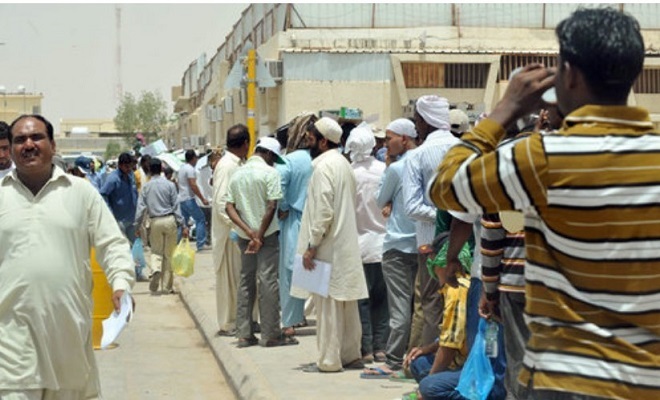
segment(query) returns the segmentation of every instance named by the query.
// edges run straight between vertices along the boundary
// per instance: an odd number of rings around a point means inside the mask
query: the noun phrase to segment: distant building
[[[12,91],[3,86],[0,86],[0,120],[4,121],[9,124],[19,116],[25,114],[41,114],[42,110],[42,104],[43,94],[39,93],[27,92],[24,87],[19,87],[16,91]]]
[[[109,143],[116,142],[123,149],[129,147],[126,143],[123,135],[118,132],[112,119],[60,119],[60,134],[56,139],[58,152],[64,156],[84,154],[99,156],[103,156]]]
[[[391,120],[411,113],[415,98],[427,94],[438,94],[467,109],[472,118],[481,111],[489,111],[504,92],[510,72],[516,68],[534,61],[555,66],[558,47],[553,28],[577,8],[578,4],[552,4],[548,3],[506,4],[445,3],[441,4],[253,4],[246,8],[228,36],[208,62],[205,55],[192,62],[183,74],[181,84],[172,88],[172,99],[177,117],[162,134],[170,146],[193,147],[209,142],[213,145],[224,145],[226,130],[233,124],[246,122],[246,95],[244,89],[224,90],[224,83],[245,44],[251,42],[277,83],[277,87],[260,89],[257,98],[256,123],[259,136],[270,133],[303,111],[335,110],[343,106],[362,109],[363,116],[378,115],[377,126],[383,127]],[[656,124],[660,122],[660,36],[660,4],[611,4],[637,17],[642,27],[647,50],[644,70],[634,87],[629,102],[648,108]],[[597,3],[586,7],[603,7]]]

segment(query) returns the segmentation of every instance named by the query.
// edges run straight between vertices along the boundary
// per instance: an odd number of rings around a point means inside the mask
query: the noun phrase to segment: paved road
[[[215,270],[212,264],[212,252],[204,252],[196,254],[195,265],[195,273],[189,278],[177,278],[177,285],[181,290],[182,297],[199,323],[202,331],[227,373],[231,383],[242,399],[249,400],[273,400],[277,399],[314,400],[382,400],[401,399],[403,393],[413,390],[417,386],[413,383],[391,382],[387,380],[360,379],[360,370],[350,370],[340,373],[305,373],[300,370],[301,365],[316,361],[317,351],[314,320],[310,318],[312,326],[299,330],[299,345],[270,348],[257,346],[241,349],[237,348],[235,338],[214,336],[217,331],[215,293]]]
[[[138,282],[133,290],[137,305],[135,317],[118,340],[119,346],[114,349],[95,352],[99,366],[103,396],[103,400],[131,400],[180,399],[193,400],[222,399],[232,400],[236,398],[221,371],[210,349],[194,323],[178,295],[153,296],[149,294],[147,283]]]

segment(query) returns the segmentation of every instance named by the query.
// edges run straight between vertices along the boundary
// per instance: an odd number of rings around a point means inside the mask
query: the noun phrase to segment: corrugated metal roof
[[[283,53],[322,53],[367,54],[538,54],[549,55],[558,54],[558,51],[542,50],[499,49],[489,50],[473,50],[465,49],[461,50],[451,49],[435,49],[429,48],[423,49],[413,49],[397,48],[387,49],[381,48],[375,49],[317,48],[284,48],[280,50]],[[656,56],[660,55],[660,49],[648,48],[646,51],[646,56]]]
[[[350,4],[297,4],[293,5],[297,13],[293,18],[293,28],[396,28],[438,26],[472,26],[522,28],[553,28],[562,20],[566,18],[578,7],[592,8],[599,7],[620,7],[637,18],[643,29],[660,29],[660,4],[602,3],[432,3],[423,4],[415,3],[372,3]]]
[[[326,48],[284,48],[280,50],[283,53],[312,53],[357,54],[557,54],[557,51],[522,51],[517,49],[493,50],[466,50],[444,49],[407,49],[403,48],[381,49],[348,49]]]

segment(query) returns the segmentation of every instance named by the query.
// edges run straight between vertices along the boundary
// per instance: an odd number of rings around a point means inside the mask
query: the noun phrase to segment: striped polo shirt
[[[525,262],[524,231],[508,232],[503,226],[499,214],[485,214],[480,221],[482,226],[481,233],[482,274],[481,276],[486,297],[490,300],[499,300],[499,291],[524,293],[524,266]]]
[[[623,106],[585,106],[566,116],[562,129],[550,135],[534,134],[523,140],[496,148],[506,131],[493,120],[484,120],[446,155],[431,188],[431,197],[439,208],[486,214],[506,210],[522,210],[525,215],[526,279],[526,318],[531,332],[519,380],[525,385],[533,379],[534,388],[571,392],[610,398],[633,399],[660,399],[660,135],[654,131],[647,110]]]

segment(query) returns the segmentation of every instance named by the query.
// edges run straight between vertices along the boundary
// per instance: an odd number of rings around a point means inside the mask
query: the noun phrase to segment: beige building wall
[[[378,114],[380,125],[393,119],[393,113],[391,105],[392,93],[392,87],[391,82],[349,82],[343,81],[339,82],[321,81],[287,81],[282,84],[282,93],[280,105],[284,112],[284,124],[305,110],[317,113],[321,110],[337,109],[342,106],[362,109],[363,118],[374,114]],[[397,114],[394,118],[401,116]]]
[[[43,94],[39,93],[12,93],[0,91],[0,120],[4,121],[9,124],[22,114],[42,114],[42,104]]]

